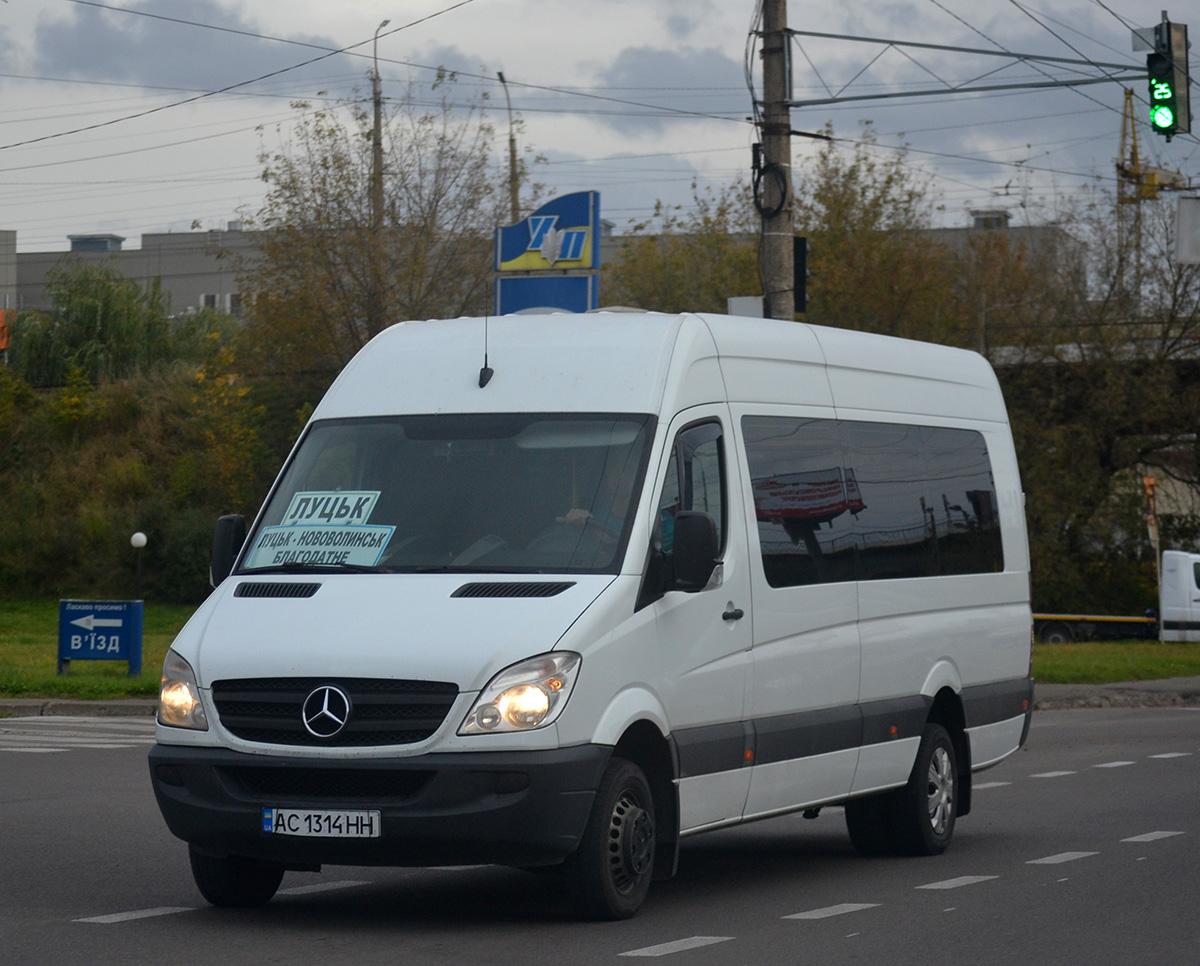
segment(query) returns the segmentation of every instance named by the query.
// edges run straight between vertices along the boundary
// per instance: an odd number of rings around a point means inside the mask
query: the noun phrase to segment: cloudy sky
[[[139,247],[141,233],[217,228],[260,206],[263,190],[256,158],[261,146],[273,147],[298,115],[295,100],[368,93],[373,33],[384,18],[377,49],[386,94],[429,80],[439,65],[458,70],[464,95],[488,94],[497,127],[496,155],[506,152],[507,120],[496,71],[504,71],[523,130],[520,143],[549,159],[539,176],[554,192],[599,189],[603,214],[621,228],[651,212],[656,199],[686,205],[693,183],[723,185],[748,172],[754,133],[745,69],[754,0],[327,0],[0,0],[0,229],[17,230],[19,251],[63,251],[69,234],[104,232],[127,236],[126,248]],[[922,91],[957,86],[1036,83],[1143,70],[1145,55],[1132,53],[1130,28],[1150,26],[1161,17],[1162,4],[1116,0],[790,0],[789,23],[794,30],[1100,62],[1102,67],[1053,62],[1019,63],[1001,57],[801,35],[792,44],[795,101]],[[1122,84],[1110,81],[1085,87],[861,100],[794,109],[792,127],[857,139],[869,120],[885,157],[908,144],[907,162],[933,181],[946,225],[965,225],[969,208],[1006,206],[1018,221],[1043,222],[1084,183],[1112,188],[1121,128]],[[1200,141],[1181,137],[1168,144],[1141,127],[1141,148],[1151,163],[1200,177]],[[798,137],[793,150],[798,165],[816,149]],[[1141,117],[1146,83],[1133,80]],[[756,48],[751,53],[755,87],[761,93]],[[1170,12],[1186,23],[1187,7]]]

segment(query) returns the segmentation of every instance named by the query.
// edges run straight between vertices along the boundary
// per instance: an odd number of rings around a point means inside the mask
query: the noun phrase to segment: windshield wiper
[[[348,563],[326,563],[322,564],[295,561],[278,565],[238,570],[235,575],[242,576],[276,573],[341,573],[345,572],[358,573],[377,573],[381,572],[378,567]]]

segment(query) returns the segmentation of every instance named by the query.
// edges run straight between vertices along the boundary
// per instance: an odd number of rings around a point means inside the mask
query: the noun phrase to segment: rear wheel
[[[949,734],[942,725],[931,723],[926,725],[908,783],[896,791],[894,831],[896,844],[902,853],[912,855],[933,855],[943,853],[950,843],[957,814],[959,785],[957,760],[953,743]]]
[[[576,851],[563,866],[571,883],[580,912],[585,918],[603,920],[625,919],[634,915],[647,894],[652,876],[656,840],[653,798],[642,769],[628,761],[614,756],[602,776],[587,826]]]
[[[214,906],[245,908],[263,906],[275,895],[285,870],[277,864],[239,856],[215,857],[204,854],[189,845],[189,854],[194,880],[203,897]]]

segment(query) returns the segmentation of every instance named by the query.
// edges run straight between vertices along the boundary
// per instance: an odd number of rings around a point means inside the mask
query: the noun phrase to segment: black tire
[[[1053,622],[1043,626],[1038,636],[1039,640],[1043,643],[1052,644],[1060,644],[1069,643],[1074,640],[1074,635],[1069,625],[1059,622]]]
[[[898,852],[909,855],[935,855],[944,852],[950,843],[957,814],[959,788],[957,759],[953,742],[945,727],[931,722],[925,727],[911,774],[906,785],[895,792],[893,824],[892,828]]]
[[[249,908],[265,905],[276,894],[285,870],[277,864],[239,856],[217,857],[206,855],[189,846],[189,854],[194,880],[203,897],[210,903],[218,907]]]
[[[577,850],[564,864],[564,870],[570,882],[579,911],[584,918],[595,920],[617,920],[633,917],[645,898],[652,878],[656,843],[654,805],[649,785],[641,768],[628,761],[614,756],[602,776],[590,816]]]
[[[849,800],[844,805],[846,824],[853,846],[858,853],[865,856],[879,856],[893,854],[896,849],[891,827],[893,792]]]

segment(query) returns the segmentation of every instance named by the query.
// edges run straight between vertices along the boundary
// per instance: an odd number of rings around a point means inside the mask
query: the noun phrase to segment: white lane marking
[[[87,737],[81,736],[66,736],[66,734],[15,734],[11,733],[0,734],[0,741],[9,744],[17,744],[21,742],[43,742],[49,745],[100,745],[119,744],[124,748],[132,748],[137,745],[154,745],[154,738],[143,738],[133,734],[91,734]]]
[[[159,907],[155,908],[72,920],[76,922],[97,923],[107,924],[193,911],[195,907]]]
[[[2,747],[0,751],[5,751],[15,753],[30,753],[35,754],[54,753],[70,751],[70,748],[41,748],[19,747]]]
[[[132,748],[141,747],[142,743],[130,739],[122,740],[89,741],[73,739],[63,740],[57,740],[43,736],[30,737],[26,740],[41,746],[58,746],[60,750],[79,750],[95,748]],[[14,742],[9,738],[0,738],[0,750],[18,750],[26,745]],[[144,744],[153,744],[153,742],[148,742]]]
[[[370,884],[370,880],[342,880],[338,881],[297,886],[279,890],[276,895],[303,895],[347,888]]]
[[[878,903],[844,903],[837,905],[808,911],[800,913],[783,916],[784,919],[803,920],[818,920],[877,907]]]
[[[1029,860],[1026,864],[1060,864],[1100,854],[1096,852],[1082,851],[1084,852],[1066,852],[1048,856],[1033,860]]]
[[[1191,756],[1192,753],[1188,752],[1173,752],[1169,753],[1158,754],[1149,756],[1152,759],[1168,759]]]
[[[945,890],[958,888],[991,880],[998,878],[998,876],[990,875],[982,876],[962,876],[914,887],[918,889],[933,890]]]
[[[1182,831],[1155,831],[1123,839],[1120,841],[1130,843],[1143,843],[1186,834]]]
[[[1003,781],[991,781],[993,782],[977,783],[972,783],[972,790],[978,790],[1001,787],[1011,785],[1011,782]]]
[[[1105,763],[1091,766],[1095,768],[1117,768],[1137,764],[1132,761],[1113,761]]]
[[[735,937],[694,936],[689,938],[620,953],[619,955],[625,957],[654,957],[667,955],[731,940]]]
[[[151,716],[141,719],[86,718],[52,717],[42,716],[38,717],[20,717],[3,719],[3,723],[0,727],[1,731],[61,731],[67,729],[78,729],[78,733],[91,733],[107,731],[131,733],[153,733],[156,726],[155,719]]]
[[[1054,778],[1076,774],[1076,771],[1070,771],[1064,770],[1062,771],[1056,771],[1034,774],[1029,777],[1033,778]]]

